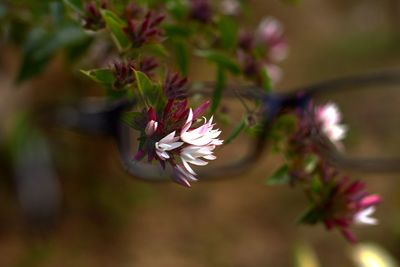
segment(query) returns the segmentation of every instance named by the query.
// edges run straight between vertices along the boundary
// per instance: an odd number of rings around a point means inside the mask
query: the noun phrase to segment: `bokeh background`
[[[357,266],[352,259],[353,248],[336,232],[326,232],[322,226],[312,227],[296,225],[295,221],[307,205],[300,191],[284,187],[267,187],[263,181],[283,162],[280,157],[266,153],[258,165],[246,174],[231,180],[197,183],[190,189],[172,184],[150,184],[134,180],[122,171],[113,142],[104,138],[86,136],[62,130],[53,130],[48,133],[53,140],[55,169],[59,177],[62,195],[61,210],[57,221],[48,225],[30,223],[19,202],[15,190],[15,168],[6,157],[5,148],[0,150],[0,266],[20,267],[47,266],[168,266],[178,267],[195,266],[344,266]],[[290,48],[290,55],[282,65],[285,77],[276,89],[281,91],[339,76],[400,67],[400,0],[311,0],[290,4],[280,1],[250,0],[255,13],[248,25],[255,25],[266,15],[274,16],[283,23]],[[65,55],[56,56],[42,74],[30,81],[18,86],[13,82],[21,60],[21,48],[1,41],[0,46],[0,139],[2,146],[7,147],[14,124],[21,111],[44,102],[92,94],[100,89],[76,73],[65,72]],[[384,200],[376,215],[380,221],[379,227],[360,228],[355,231],[361,240],[378,244],[400,262],[400,189],[398,185],[399,174],[376,175],[351,173],[352,177],[366,180],[371,191],[383,194]],[[194,79],[206,79],[212,77],[203,61],[192,66],[190,77]],[[299,257],[303,259],[304,265],[296,265]],[[366,108],[358,102],[356,108]]]

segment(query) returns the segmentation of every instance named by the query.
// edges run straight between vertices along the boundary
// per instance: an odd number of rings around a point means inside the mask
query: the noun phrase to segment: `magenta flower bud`
[[[149,121],[153,120],[156,121],[156,113],[154,108],[152,107],[151,106],[148,110],[148,117]]]
[[[186,86],[187,82],[188,81],[186,77],[182,78],[180,78],[178,73],[174,73],[176,74],[168,74],[164,83],[163,87],[164,93],[168,99],[185,99],[187,96],[187,90]]]
[[[90,1],[92,2],[86,4],[84,7],[85,13],[82,18],[83,20],[83,27],[86,29],[96,31],[104,28],[105,27],[105,23],[102,17],[98,7],[96,1]],[[100,5],[101,10],[102,9],[106,9],[107,7],[107,2],[103,1],[102,1]]]
[[[149,11],[146,14],[144,19],[139,23],[134,19],[130,18],[128,21],[128,26],[122,29],[128,37],[132,43],[133,47],[137,48],[147,43],[154,41],[160,41],[162,34],[163,36],[163,32],[159,27],[161,23],[165,17],[164,15],[158,15]]]
[[[137,161],[139,161],[143,159],[145,155],[145,151],[141,150],[140,150],[135,154],[134,159]]]
[[[381,197],[379,195],[375,194],[371,194],[361,199],[360,205],[363,209],[364,208],[377,205],[378,204],[381,202]]]
[[[131,2],[125,6],[124,12],[124,16],[126,20],[138,19],[143,13],[143,9],[139,7],[136,3],[132,2]]]
[[[211,22],[213,14],[213,12],[210,3],[206,0],[190,0],[189,4],[190,6],[190,18],[191,18],[198,21],[202,23],[207,23]]]
[[[238,40],[238,44],[239,48],[243,49],[243,50],[247,51],[253,48],[254,46],[254,37],[252,33],[248,31],[241,31],[239,34]]]

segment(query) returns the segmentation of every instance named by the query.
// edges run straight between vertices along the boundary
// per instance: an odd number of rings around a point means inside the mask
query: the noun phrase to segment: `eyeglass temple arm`
[[[361,75],[357,75],[340,78],[318,83],[310,86],[307,86],[293,90],[296,92],[302,92],[308,95],[313,96],[322,93],[326,93],[327,91],[331,91],[348,90],[352,88],[357,88],[361,85],[365,86],[367,85],[382,84],[380,85],[400,84],[400,70],[392,70],[388,71],[384,71],[366,74]]]
[[[85,133],[109,136],[115,136],[119,130],[120,118],[122,113],[133,107],[137,101],[133,99],[124,99],[110,103],[107,103],[103,101],[88,101],[83,103],[77,107],[65,107],[57,111],[55,121],[58,126],[75,130]]]

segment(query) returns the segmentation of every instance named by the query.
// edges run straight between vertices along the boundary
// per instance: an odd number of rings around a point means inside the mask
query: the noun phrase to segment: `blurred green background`
[[[327,232],[321,227],[297,226],[295,221],[306,206],[302,193],[287,187],[267,187],[262,183],[282,161],[280,157],[266,154],[257,167],[241,177],[227,181],[197,183],[190,189],[172,184],[149,184],[133,180],[121,169],[115,148],[110,140],[85,136],[60,130],[48,133],[54,137],[57,149],[55,160],[62,187],[62,212],[57,223],[40,231],[28,224],[18,204],[13,186],[12,167],[0,162],[0,266],[12,267],[55,266],[171,266],[175,267],[198,266],[324,266],[358,266],[352,259],[352,247],[336,232]],[[285,77],[276,90],[283,90],[331,78],[374,70],[398,67],[400,62],[400,0],[311,0],[290,4],[280,1],[250,0],[255,13],[250,24],[256,26],[263,16],[270,15],[282,20],[290,48],[290,55],[282,65]],[[95,94],[99,90],[77,73],[65,73],[66,55],[56,56],[40,76],[15,88],[14,80],[21,57],[20,48],[0,41],[0,142],[5,142],[11,133],[19,110],[56,99]],[[370,175],[354,173],[352,177],[365,179],[371,192],[382,193],[384,200],[377,213],[380,223],[378,227],[359,228],[355,231],[361,240],[379,244],[400,262],[400,189],[398,185],[399,175]],[[211,79],[213,74],[208,72],[205,63],[201,62],[191,69],[190,79]]]

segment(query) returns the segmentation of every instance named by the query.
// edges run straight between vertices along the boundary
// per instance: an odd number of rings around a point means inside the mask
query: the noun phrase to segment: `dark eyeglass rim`
[[[242,97],[260,100],[262,101],[263,119],[262,129],[255,141],[250,154],[239,162],[213,169],[211,168],[199,174],[202,180],[215,180],[224,177],[238,176],[256,164],[267,147],[267,135],[277,117],[284,111],[299,109],[304,110],[314,97],[334,91],[348,90],[353,86],[358,89],[360,85],[389,84],[400,84],[400,70],[390,70],[335,79],[291,90],[287,93],[267,93],[261,88],[254,86],[227,86],[239,90]],[[111,136],[115,139],[122,163],[126,171],[135,178],[148,181],[169,181],[168,177],[171,173],[164,173],[156,168],[142,165],[132,159],[132,148],[129,141],[129,128],[120,122],[120,117],[123,112],[134,107],[137,102],[134,100],[123,99],[110,104],[102,104],[93,109],[84,105],[75,111],[74,119],[63,117],[60,122],[62,126],[86,132]],[[340,168],[359,171],[376,172],[400,172],[400,158],[390,159],[381,158],[371,159],[349,158],[345,157],[332,147],[321,147],[321,151],[326,159]],[[212,92],[212,83],[203,83],[201,91],[193,89],[192,93],[203,93]],[[225,96],[230,97],[235,96],[235,92],[231,90],[225,90]]]

